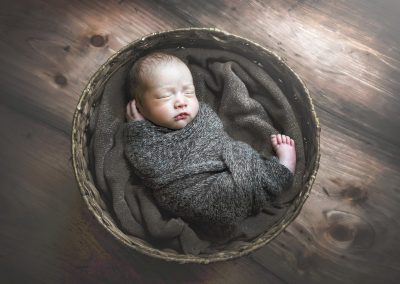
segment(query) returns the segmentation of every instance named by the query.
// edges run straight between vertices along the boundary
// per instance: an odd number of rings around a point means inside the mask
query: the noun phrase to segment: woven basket
[[[320,150],[319,138],[320,134],[320,126],[308,91],[301,79],[286,65],[282,59],[269,50],[251,41],[216,29],[204,28],[189,28],[151,34],[131,43],[116,53],[105,63],[99,69],[92,77],[81,96],[73,118],[72,145],[73,168],[83,198],[89,209],[104,228],[114,237],[128,247],[145,254],[170,261],[176,261],[182,263],[208,263],[236,258],[249,253],[269,242],[287,227],[299,213],[309,194],[319,166]],[[146,51],[170,48],[185,48],[188,47],[203,47],[223,49],[242,55],[253,61],[269,68],[269,72],[278,72],[280,78],[284,78],[299,90],[301,96],[289,101],[296,113],[303,118],[299,121],[304,139],[304,145],[306,168],[304,175],[305,185],[281,220],[268,230],[248,244],[236,250],[225,250],[213,254],[197,256],[181,254],[163,251],[151,247],[146,241],[127,235],[121,231],[105,207],[105,203],[94,183],[92,175],[88,168],[87,128],[93,111],[94,105],[101,95],[101,89],[111,76],[122,66],[129,61],[136,60]]]

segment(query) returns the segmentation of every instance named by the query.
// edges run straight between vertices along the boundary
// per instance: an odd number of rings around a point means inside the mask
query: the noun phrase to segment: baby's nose
[[[177,95],[175,102],[175,107],[187,106],[186,105],[186,101],[183,95],[181,94],[182,95]]]
[[[175,103],[175,107],[178,108],[184,106],[186,106],[186,103],[184,101],[180,101]]]

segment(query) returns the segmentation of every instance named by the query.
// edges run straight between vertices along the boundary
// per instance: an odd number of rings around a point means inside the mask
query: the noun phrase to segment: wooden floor
[[[332,0],[328,1],[308,0],[252,0],[166,1],[146,0],[127,1],[7,0],[0,3],[0,226],[0,283],[399,283],[400,273],[400,0]],[[215,27],[250,39],[277,52],[302,78],[310,90],[321,125],[321,164],[311,194],[297,219],[271,243],[249,255],[232,261],[201,265],[184,265],[162,261],[128,250],[111,237],[89,213],[81,197],[73,174],[71,160],[71,130],[73,113],[81,93],[92,74],[115,52],[130,42],[150,33],[184,27]]]

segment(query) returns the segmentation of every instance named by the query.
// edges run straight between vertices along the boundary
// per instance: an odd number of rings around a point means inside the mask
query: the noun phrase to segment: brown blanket
[[[91,136],[89,149],[91,170],[94,175],[97,187],[110,207],[109,211],[115,214],[114,218],[123,230],[129,235],[140,238],[157,248],[190,254],[212,253],[222,249],[233,249],[251,240],[268,229],[284,215],[292,199],[296,196],[303,186],[304,162],[304,153],[301,132],[292,108],[276,82],[258,65],[239,55],[226,51],[207,49],[186,48],[186,49],[169,50],[187,63],[192,72],[199,101],[204,101],[212,107],[221,119],[228,134],[234,139],[248,143],[263,156],[270,157],[273,153],[269,135],[278,131],[292,137],[296,142],[297,166],[292,189],[268,208],[264,208],[258,215],[245,219],[237,228],[232,238],[223,243],[213,243],[206,239],[190,225],[179,218],[173,218],[157,206],[151,194],[132,172],[124,155],[123,134],[125,118],[125,106],[128,101],[125,85],[130,64],[121,67],[105,85],[102,98],[91,118],[89,132]]]

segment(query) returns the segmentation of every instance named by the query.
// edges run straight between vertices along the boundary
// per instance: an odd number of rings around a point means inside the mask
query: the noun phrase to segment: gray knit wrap
[[[200,102],[199,111],[196,117],[184,128],[175,130],[156,125],[148,120],[131,121],[126,124],[126,135],[125,154],[129,161],[135,174],[142,179],[145,186],[153,190],[153,195],[158,205],[163,209],[174,215],[203,228],[219,226],[223,228],[233,228],[239,221],[256,214],[281,192],[289,188],[293,180],[293,174],[274,157],[268,160],[262,156],[249,145],[243,142],[233,140],[224,130],[223,125],[217,114],[206,103]]]

